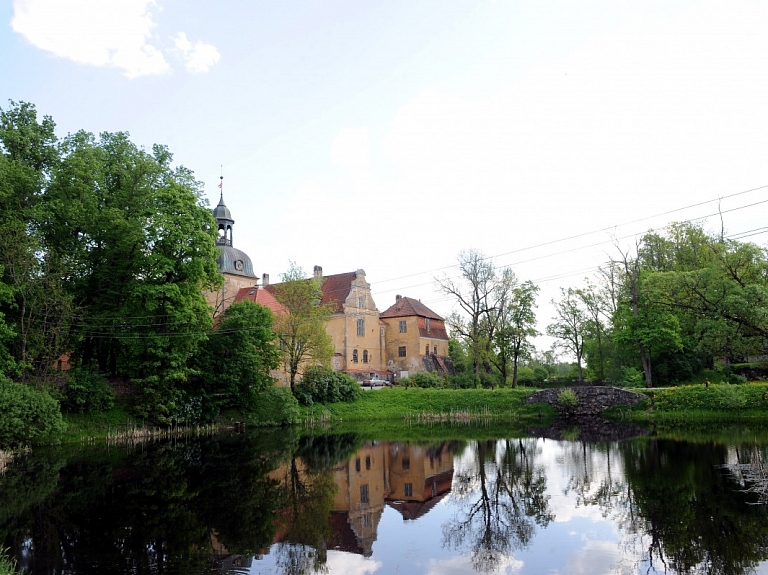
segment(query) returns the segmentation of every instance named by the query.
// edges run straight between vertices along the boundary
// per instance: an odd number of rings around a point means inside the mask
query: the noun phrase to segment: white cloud
[[[471,559],[467,554],[441,560],[431,559],[427,566],[427,575],[469,575],[477,572],[472,564]],[[508,557],[500,557],[497,570],[488,573],[501,573],[510,574],[521,571],[524,567],[525,563],[508,555]]]
[[[169,66],[160,50],[149,42],[156,25],[150,10],[157,5],[150,0],[30,0],[14,0],[14,15],[11,22],[12,29],[23,36],[36,47],[79,63],[97,66],[119,67],[128,78],[168,72]]]
[[[188,39],[184,32],[179,32],[174,39],[175,46],[182,54],[185,61],[185,66],[188,71],[194,73],[203,73],[207,71],[220,60],[220,54],[215,46],[199,41],[193,45]]]
[[[373,575],[384,565],[380,562],[354,554],[336,551],[328,551],[327,565],[329,573],[342,573],[352,575]]]
[[[75,62],[94,66],[118,68],[129,78],[166,73],[171,68],[153,34],[157,26],[153,13],[161,9],[155,0],[14,0],[14,16],[11,21],[12,29],[23,36],[36,47]],[[192,43],[182,31],[173,40],[184,61],[187,71],[194,73],[206,72],[220,60],[220,54],[215,46],[199,41]]]

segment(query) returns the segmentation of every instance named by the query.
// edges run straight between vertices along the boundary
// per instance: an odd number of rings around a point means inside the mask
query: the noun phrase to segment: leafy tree
[[[248,410],[253,409],[259,393],[274,382],[270,372],[279,366],[280,356],[276,335],[272,329],[273,317],[269,309],[249,301],[233,303],[220,317],[218,324],[201,350],[201,376],[205,392],[210,396],[217,397],[216,404],[220,407],[230,407]]]
[[[63,279],[70,271],[64,262],[61,250],[45,241],[46,224],[45,209],[47,187],[59,163],[53,120],[49,116],[38,121],[36,109],[32,104],[11,102],[8,110],[0,110],[0,264],[2,271],[0,278],[0,304],[4,304],[3,314],[15,325],[14,337],[10,345],[14,358],[21,370],[22,377],[45,372],[66,347],[66,340],[73,314],[72,301],[63,288]],[[0,332],[7,339],[12,333],[3,327]]]
[[[583,375],[582,360],[584,352],[584,344],[588,326],[588,317],[575,289],[570,288],[566,289],[561,288],[561,301],[551,301],[555,307],[555,321],[547,327],[547,334],[558,339],[557,345],[575,356],[578,371],[578,382],[583,381]]]
[[[294,391],[297,378],[301,376],[305,368],[312,365],[328,366],[334,350],[330,335],[326,332],[325,325],[331,314],[331,309],[322,304],[322,278],[306,278],[304,271],[293,262],[290,262],[289,270],[281,276],[281,283],[274,286],[274,297],[286,308],[287,313],[278,315],[275,321],[274,328],[280,341],[285,369],[289,375],[290,387]]]
[[[535,298],[539,288],[529,281],[510,289],[508,299],[501,304],[498,314],[498,326],[495,332],[494,340],[496,355],[491,360],[499,371],[502,377],[502,382],[507,383],[507,366],[511,361],[512,369],[512,387],[518,386],[518,370],[520,360],[528,355],[532,345],[529,339],[539,334],[535,328],[536,318],[534,309],[536,305]]]

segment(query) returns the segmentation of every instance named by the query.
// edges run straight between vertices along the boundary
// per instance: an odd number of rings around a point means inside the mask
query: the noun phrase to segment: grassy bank
[[[633,390],[645,395],[648,399],[630,408],[617,408],[608,412],[611,417],[620,421],[661,423],[698,424],[713,422],[732,422],[768,420],[768,383],[763,382],[736,385],[722,384],[702,384],[663,388]]]
[[[477,389],[456,390],[409,388],[385,388],[380,390],[364,392],[360,400],[353,403],[337,403],[324,406],[314,406],[305,410],[305,416],[308,420],[337,422],[342,421],[348,422],[403,421],[415,424],[434,423],[477,423],[485,421],[504,421],[533,422],[554,413],[548,406],[530,406],[525,401],[525,397],[533,391],[529,389],[499,389],[495,390]]]

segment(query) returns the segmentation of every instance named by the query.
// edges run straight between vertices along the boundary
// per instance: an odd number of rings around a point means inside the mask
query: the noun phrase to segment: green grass
[[[14,575],[16,572],[16,562],[9,555],[9,551],[6,549],[2,549],[0,552],[0,575]]]
[[[510,389],[487,390],[483,389],[451,390],[446,389],[398,388],[386,388],[375,391],[366,391],[358,401],[351,403],[336,403],[312,410],[307,410],[305,414],[316,420],[321,419],[328,421],[408,421],[414,423],[454,422],[476,423],[489,420],[526,421],[537,421],[541,416],[550,415],[550,410],[545,407],[527,405],[525,398],[532,390]]]
[[[768,383],[754,383],[735,385],[712,383],[708,386],[704,384],[679,386],[667,388],[639,389],[634,390],[647,396],[647,400],[629,408],[610,409],[609,416],[621,421],[644,422],[661,422],[685,424],[755,420],[765,420],[768,416]]]
[[[129,402],[116,400],[112,408],[104,412],[77,414],[65,413],[64,418],[67,425],[67,429],[62,438],[62,442],[74,442],[86,439],[105,439],[117,430],[129,429],[143,426],[143,422],[139,421],[131,415]]]

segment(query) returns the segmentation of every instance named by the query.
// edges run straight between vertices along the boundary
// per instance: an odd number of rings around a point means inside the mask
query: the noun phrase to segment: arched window
[[[367,350],[363,350],[363,360],[362,358],[363,363],[368,363],[369,359],[369,355]]]
[[[355,349],[352,354],[352,362],[354,363],[358,363],[358,351],[359,350]]]
[[[357,322],[357,335],[360,336],[364,336],[364,319],[358,319]]]

